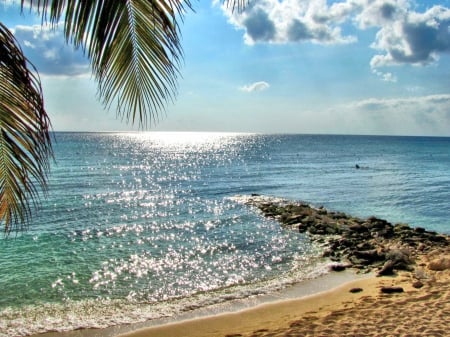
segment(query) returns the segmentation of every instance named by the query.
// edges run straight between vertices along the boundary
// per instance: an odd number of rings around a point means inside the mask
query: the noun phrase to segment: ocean
[[[98,328],[175,316],[191,310],[229,301],[273,293],[326,273],[329,262],[321,257],[322,247],[310,242],[304,234],[282,229],[276,221],[264,218],[258,210],[244,203],[251,194],[304,202],[361,217],[377,216],[393,223],[401,222],[450,235],[450,138],[322,135],[275,135],[228,133],[151,133],[55,133],[55,160],[49,178],[49,194],[34,217],[27,232],[0,238],[0,336],[19,336],[50,331],[68,331],[83,328]]]

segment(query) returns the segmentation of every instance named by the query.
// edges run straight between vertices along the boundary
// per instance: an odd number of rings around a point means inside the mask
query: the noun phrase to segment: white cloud
[[[415,11],[410,0],[347,0],[329,3],[331,1],[321,0],[259,0],[250,3],[244,13],[232,12],[222,7],[228,18],[230,23],[239,29],[244,30],[244,39],[247,44],[264,43],[293,43],[310,42],[330,45],[334,44],[351,43],[356,41],[356,37],[351,35],[344,35],[343,30],[344,25],[353,24],[355,28],[364,29],[373,28],[378,29],[371,47],[379,53],[371,59],[370,64],[372,69],[388,66],[404,64],[427,65],[438,60],[439,53],[450,53],[450,9],[442,6],[432,6],[423,12]],[[381,79],[390,81],[394,79],[393,73],[379,73]]]
[[[90,73],[89,64],[87,59],[80,50],[74,50],[74,48],[66,43],[64,37],[61,25],[53,28],[48,26],[38,26],[17,26],[12,30],[16,38],[19,42],[27,58],[34,64],[41,75],[62,76],[75,76],[86,75]]]
[[[419,13],[392,6],[392,18],[381,24],[372,17],[372,22],[367,16],[361,17],[365,26],[371,24],[380,28],[372,45],[373,48],[382,52],[371,59],[372,68],[382,67],[388,65],[403,64],[426,65],[437,61],[439,53],[450,52],[450,34],[449,30],[450,22],[450,9],[439,6],[434,6],[423,13]]]
[[[242,91],[248,92],[252,92],[263,91],[269,88],[270,86],[267,82],[261,81],[257,82],[256,82],[240,87],[239,89]]]
[[[397,79],[395,75],[394,75],[390,72],[382,72],[376,69],[373,69],[372,72],[376,75],[382,80],[386,82],[397,82]]]
[[[449,136],[450,124],[450,94],[418,96],[411,97],[388,99],[377,99],[373,98],[365,100],[350,103],[333,109],[332,111],[336,118],[347,123],[349,129],[356,130],[356,133],[365,134],[376,133],[380,134],[429,135],[436,135]]]
[[[231,12],[224,4],[223,8],[231,23],[238,28],[245,30],[244,39],[247,44],[264,43],[276,43],[299,42],[309,41],[317,43],[326,44],[347,43],[355,41],[355,37],[351,36],[343,36],[339,25],[345,18],[347,11],[351,11],[353,7],[352,3],[346,6],[333,5],[330,9],[325,0],[306,1],[294,0],[286,0],[282,1],[274,0],[258,0],[250,3],[243,13]]]

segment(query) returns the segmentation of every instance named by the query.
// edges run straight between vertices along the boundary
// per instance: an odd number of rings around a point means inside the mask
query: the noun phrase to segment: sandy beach
[[[112,336],[131,337],[205,337],[322,336],[382,337],[391,336],[449,336],[450,298],[450,236],[418,228],[412,228],[405,224],[391,224],[384,220],[375,218],[359,219],[320,208],[316,209],[304,204],[297,205],[274,203],[263,202],[258,204],[266,216],[276,217],[284,226],[288,225],[292,229],[304,230],[305,223],[311,239],[325,244],[325,255],[330,257],[331,275],[350,275],[344,282],[327,284],[322,277],[309,282],[309,292],[297,293],[292,297],[281,297],[249,307],[236,308],[222,314],[210,308],[206,315],[169,319],[161,323],[148,321],[140,325],[119,326],[112,329],[80,330],[55,335],[59,337],[108,337]],[[366,277],[357,277],[358,272]],[[328,235],[331,230],[335,235]]]
[[[410,272],[399,272],[396,276],[371,277],[350,282],[331,290],[302,298],[265,304],[238,312],[218,315],[139,330],[121,336],[132,337],[172,337],[179,336],[192,337],[221,336],[228,337],[253,336],[366,336],[448,336],[450,309],[450,251],[446,247],[418,257],[414,271]],[[393,293],[382,293],[383,288],[393,291]]]

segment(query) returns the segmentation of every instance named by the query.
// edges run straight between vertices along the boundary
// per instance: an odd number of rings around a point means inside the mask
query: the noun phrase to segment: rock
[[[428,265],[428,267],[430,270],[437,271],[442,271],[448,269],[450,269],[450,258],[448,257],[443,257],[432,260]]]
[[[367,228],[380,230],[382,229],[391,228],[392,226],[390,223],[385,220],[376,218],[377,217],[369,217],[365,223],[364,224]]]
[[[395,224],[394,229],[395,232],[410,231],[411,229],[407,224],[401,223],[397,223],[399,224]]]
[[[381,288],[381,292],[387,294],[396,293],[400,293],[404,292],[404,289],[402,287],[394,286],[385,286]]]
[[[372,243],[368,242],[364,242],[357,244],[356,248],[359,250],[371,250],[376,248]]]
[[[415,280],[412,284],[413,287],[417,289],[421,288],[425,285],[419,280]]]
[[[354,287],[356,288],[352,288],[348,291],[351,293],[359,293],[363,291],[363,290],[362,288]]]
[[[347,267],[346,265],[342,264],[333,264],[330,266],[330,270],[337,272],[344,271]]]
[[[288,225],[296,224],[302,222],[302,217],[304,216],[296,214],[291,214],[293,215],[289,215],[284,219],[284,223]]]
[[[356,223],[349,225],[348,229],[353,232],[360,233],[367,232],[368,230],[368,228],[360,224]]]
[[[389,260],[385,262],[383,266],[379,271],[377,275],[378,276],[384,276],[393,275],[394,273],[394,261],[390,260]]]
[[[302,223],[298,224],[298,230],[300,233],[304,233],[308,230],[308,226]]]
[[[330,269],[342,270],[341,261],[350,262],[346,267],[351,267],[368,271],[379,267],[378,275],[392,275],[397,270],[413,271],[414,255],[426,252],[428,253],[439,248],[450,246],[450,236],[439,234],[420,227],[412,228],[406,224],[398,224],[394,226],[385,220],[374,217],[363,219],[352,217],[344,213],[329,211],[323,207],[315,208],[301,202],[295,203],[286,203],[286,201],[269,201],[255,196],[255,199],[248,201],[252,205],[258,207],[266,217],[270,217],[279,221],[281,225],[290,229],[297,228],[299,232],[313,234],[309,236],[311,240],[324,247],[323,256],[338,263]],[[428,264],[431,270],[444,270],[450,268],[450,255],[444,259],[437,259]],[[402,247],[389,250],[388,247]],[[436,255],[437,258],[443,255]]]
[[[410,252],[404,249],[402,250],[398,249],[394,249],[389,251],[386,255],[386,259],[389,260],[393,261],[394,265],[395,268],[401,270],[411,270],[411,266],[413,262],[410,257]]]
[[[377,261],[383,260],[384,259],[384,255],[379,255],[378,251],[375,249],[371,249],[373,250],[355,251],[353,253],[357,258],[366,260],[371,263]]]

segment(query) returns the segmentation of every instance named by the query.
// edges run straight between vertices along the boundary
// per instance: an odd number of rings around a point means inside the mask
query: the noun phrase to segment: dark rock
[[[393,249],[395,250],[390,250],[386,255],[386,259],[388,260],[392,260],[394,263],[394,267],[397,269],[405,270],[409,270],[410,269],[413,262],[410,257],[410,252],[406,251],[407,250]]]
[[[352,224],[348,227],[349,230],[354,232],[361,233],[368,231],[368,228],[360,224],[356,223]]]
[[[370,266],[371,266],[371,262],[368,260],[355,257],[357,256],[351,255],[346,256],[346,257],[350,262],[354,268],[360,269],[364,269]]]
[[[356,288],[352,288],[348,291],[351,293],[359,293],[363,291],[363,290],[362,288],[354,287]]]
[[[359,250],[371,250],[376,248],[372,243],[368,242],[364,242],[357,244],[356,248]]]
[[[404,292],[404,289],[402,287],[394,286],[385,286],[381,288],[381,292],[387,294],[396,293],[400,293]]]
[[[398,224],[394,226],[385,220],[374,217],[363,219],[351,217],[344,213],[327,211],[324,207],[314,208],[304,203],[295,203],[287,204],[283,201],[266,201],[256,198],[248,202],[252,205],[258,207],[264,215],[275,219],[288,228],[298,228],[298,232],[307,232],[311,234],[310,239],[320,244],[323,243],[325,248],[323,255],[333,261],[349,261],[351,267],[366,270],[379,268],[379,275],[392,275],[397,270],[406,270],[411,271],[413,263],[412,254],[431,251],[433,249],[450,245],[449,236],[437,234],[420,227],[412,228],[406,224]],[[429,268],[444,268],[445,263],[432,262]],[[409,250],[399,249],[391,250],[386,252],[386,248],[394,246],[403,247],[409,246]]]
[[[367,261],[372,262],[379,261],[384,259],[384,255],[380,255],[376,249],[371,249],[373,250],[369,250],[359,251],[357,250],[353,252],[353,253],[357,258],[366,260]]]
[[[407,224],[399,223],[394,226],[394,231],[397,232],[411,231],[411,229]]]
[[[288,225],[291,225],[296,224],[302,222],[302,215],[294,214],[293,215],[289,215],[285,218],[284,218],[283,222]]]
[[[298,230],[300,233],[304,233],[308,230],[308,226],[302,223],[298,224]]]
[[[390,260],[389,260],[385,262],[383,266],[379,271],[377,275],[378,276],[384,276],[393,275],[394,273],[394,261]]]
[[[423,287],[425,285],[419,280],[417,280],[413,282],[412,285],[414,288],[418,289]]]
[[[394,235],[394,231],[392,227],[384,227],[384,228],[379,230],[375,232],[374,233],[376,237],[381,237],[387,239],[392,238]]]
[[[334,264],[330,266],[330,268],[332,271],[339,272],[344,271],[346,269],[346,265],[342,264]]]
[[[356,243],[355,241],[349,238],[345,238],[345,237],[338,240],[338,244],[340,248],[347,248],[354,247]]]
[[[450,244],[450,242],[445,236],[441,235],[434,234],[434,235],[429,232],[430,236],[429,235],[428,240],[434,243],[437,243],[442,244],[446,246]]]

